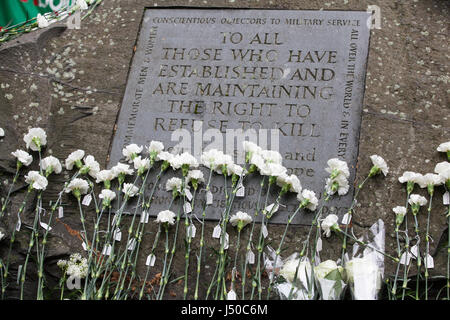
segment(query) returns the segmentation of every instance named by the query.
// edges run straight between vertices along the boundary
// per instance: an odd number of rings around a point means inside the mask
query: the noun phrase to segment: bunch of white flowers
[[[321,300],[340,300],[346,286],[344,279],[344,275],[345,275],[343,267],[337,265],[335,261],[327,260],[314,267],[314,274],[317,286],[321,294]]]
[[[82,279],[86,277],[88,272],[88,268],[87,259],[83,257],[79,254],[75,253],[70,256],[69,260],[60,260],[57,262],[57,266],[61,268],[65,273],[66,275]]]

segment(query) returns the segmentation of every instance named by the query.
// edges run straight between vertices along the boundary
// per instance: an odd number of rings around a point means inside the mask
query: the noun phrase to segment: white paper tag
[[[321,250],[322,252],[322,241],[320,237],[319,236],[316,247],[316,251],[318,254]]]
[[[192,195],[192,194],[189,189],[186,188],[185,191],[185,195],[189,202],[190,201],[191,201],[193,196]]]
[[[148,254],[146,261],[146,265],[149,266],[153,267],[155,263],[156,259],[156,256],[154,254],[150,254],[149,256]]]
[[[404,252],[401,257],[400,259],[400,263],[404,265],[409,265],[410,261],[411,255],[410,253]]]
[[[120,243],[122,236],[122,234],[119,228],[118,228],[116,229],[115,229],[113,234],[115,241],[119,241]]]
[[[450,195],[449,191],[446,191],[443,196],[443,204],[445,205],[449,205],[450,203]]]
[[[87,246],[85,242],[84,243],[83,241],[82,246],[85,251],[88,251]]]
[[[266,225],[262,225],[262,233],[264,238],[266,238],[268,235],[268,231]]]
[[[109,244],[105,246],[102,252],[102,255],[106,255],[110,256],[112,248],[113,247]]]
[[[351,221],[351,214],[347,213],[343,216],[341,224],[344,225],[348,225]]]
[[[61,205],[58,209],[58,218],[63,218],[64,216],[64,210],[62,206]]]
[[[195,238],[196,232],[196,228],[194,224],[192,224],[189,226],[188,227],[187,231],[189,236],[191,237],[189,238]]]
[[[134,250],[134,249],[136,245],[136,241],[133,237],[133,239],[131,239],[128,243],[127,249],[131,251]]]
[[[265,208],[265,213],[268,214],[272,215],[273,214],[277,212],[279,208],[279,205],[277,204],[273,203],[269,205]]]
[[[85,206],[89,206],[92,200],[92,198],[91,194],[87,194],[83,199],[82,204]]]
[[[225,233],[224,249],[227,250],[229,247],[229,237],[228,233]]]
[[[221,229],[220,225],[218,225],[214,228],[212,236],[214,238],[218,238],[216,239],[220,238],[221,233]]]
[[[206,204],[209,205],[213,203],[213,195],[211,191],[208,191],[206,195]]]
[[[243,182],[239,182],[239,185],[236,187],[238,188],[236,194],[237,197],[244,197],[245,195],[245,188],[242,183]]]
[[[192,208],[190,203],[188,202],[186,202],[183,207],[184,209],[184,213],[187,214],[191,212],[192,212]]]
[[[52,230],[52,229],[48,224],[41,222],[40,223],[41,227],[48,231]]]
[[[227,294],[227,300],[236,300],[237,296],[236,298],[236,294],[234,290],[230,290]]]
[[[254,264],[255,262],[255,255],[252,251],[248,251],[247,255],[247,259],[249,264]]]
[[[432,256],[428,254],[426,258],[425,265],[427,268],[428,269],[433,269],[434,267],[434,260]]]
[[[418,248],[417,244],[415,245],[412,247],[411,246],[410,252],[412,256],[412,258],[416,259],[418,255]]]
[[[147,211],[143,211],[141,214],[141,216],[140,223],[144,223],[147,224],[149,219],[149,213]]]

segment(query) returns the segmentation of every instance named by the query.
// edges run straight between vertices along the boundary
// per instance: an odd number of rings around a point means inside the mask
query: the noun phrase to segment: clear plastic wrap
[[[315,281],[321,300],[341,300],[346,288],[344,268],[340,266],[335,262],[331,260],[328,260],[321,263],[314,268],[314,275]]]
[[[385,229],[383,221],[380,219],[370,227],[369,245],[364,248],[362,253],[358,253],[361,249],[360,245],[356,243],[354,244],[353,249],[352,260],[346,261],[345,266],[347,278],[352,294],[354,300],[376,300],[383,281],[384,273],[384,255],[374,249],[374,248],[384,253],[385,245]]]

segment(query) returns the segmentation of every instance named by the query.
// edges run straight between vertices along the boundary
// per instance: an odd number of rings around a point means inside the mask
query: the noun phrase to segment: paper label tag
[[[62,206],[61,205],[58,209],[58,218],[63,218],[64,216],[64,210]]]
[[[227,295],[227,300],[236,300],[237,297],[235,291],[232,290],[228,292]]]
[[[266,214],[272,215],[273,214],[277,212],[279,208],[279,204],[275,205],[275,203],[271,203],[273,204],[268,205],[265,209]]]
[[[83,199],[82,204],[85,206],[89,206],[92,200],[92,198],[91,194],[87,194]]]
[[[218,225],[214,228],[212,236],[214,238],[218,238],[216,239],[220,238],[221,233],[221,229],[220,225]]]
[[[255,262],[255,255],[252,251],[248,251],[247,255],[247,259],[249,264],[254,264]]]
[[[115,241],[119,241],[120,243],[122,236],[122,234],[119,228],[115,229],[114,233],[113,233]]]
[[[191,201],[193,196],[192,195],[192,194],[189,189],[186,188],[185,191],[185,195],[189,202],[190,201]]]
[[[184,209],[184,213],[187,214],[191,212],[192,212],[192,208],[190,203],[188,202],[186,202],[183,207]]]
[[[143,211],[141,214],[141,216],[140,223],[144,223],[147,224],[149,219],[149,213],[147,211]]]
[[[236,194],[237,197],[244,197],[245,195],[245,188],[242,183],[243,182],[240,182],[237,188],[238,188]]]
[[[149,256],[148,254],[146,261],[146,265],[149,266],[153,267],[155,263],[156,259],[156,256],[154,254],[150,254]]]
[[[445,205],[449,205],[450,203],[450,195],[449,191],[446,191],[443,196],[443,204]]]
[[[348,225],[351,221],[351,214],[347,213],[343,216],[341,224],[344,225]]]
[[[400,263],[404,265],[409,265],[411,256],[411,254],[407,252],[404,252],[401,257],[400,259]]]
[[[263,225],[262,228],[262,233],[264,238],[266,238],[268,235],[268,231],[266,225]]]
[[[196,228],[194,224],[192,224],[189,226],[188,227],[187,231],[190,238],[195,238],[196,232]]]
[[[213,195],[211,191],[208,191],[206,194],[206,203],[207,205],[211,205],[213,202]]]
[[[136,241],[135,239],[131,239],[128,243],[127,249],[131,251],[134,250],[134,249],[136,245]]]
[[[88,251],[87,246],[85,242],[84,243],[83,241],[82,246],[85,251]]]
[[[21,228],[21,222],[20,215],[18,215],[18,220],[16,226],[16,231],[19,232]]]
[[[321,250],[322,252],[322,241],[320,237],[319,236],[316,247],[316,251],[318,254]]]
[[[40,223],[41,227],[48,231],[51,231],[52,229],[48,224],[41,222]]]
[[[434,260],[432,256],[428,254],[425,260],[425,265],[427,269],[433,269],[434,267]]]
[[[105,246],[102,252],[102,255],[106,255],[110,256],[112,248],[113,247],[109,244]]]
[[[412,256],[412,258],[416,259],[418,255],[418,248],[417,244],[415,245],[412,247],[411,246],[410,252]]]
[[[229,237],[228,233],[225,233],[224,249],[227,250],[229,247]]]

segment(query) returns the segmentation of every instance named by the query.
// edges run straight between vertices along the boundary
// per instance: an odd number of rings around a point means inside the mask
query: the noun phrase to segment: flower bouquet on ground
[[[331,260],[327,260],[317,265],[314,269],[314,276],[316,285],[320,295],[320,300],[342,300],[347,284],[343,281],[345,280],[345,275],[344,268],[338,265],[335,261]]]
[[[379,220],[369,228],[372,236],[368,246],[365,247],[362,253],[358,253],[361,246],[356,242],[353,246],[353,250],[352,259],[345,262],[345,270],[348,283],[354,300],[376,300],[383,281],[384,269],[384,255],[379,252],[384,252],[385,242],[385,230],[383,220]]]

